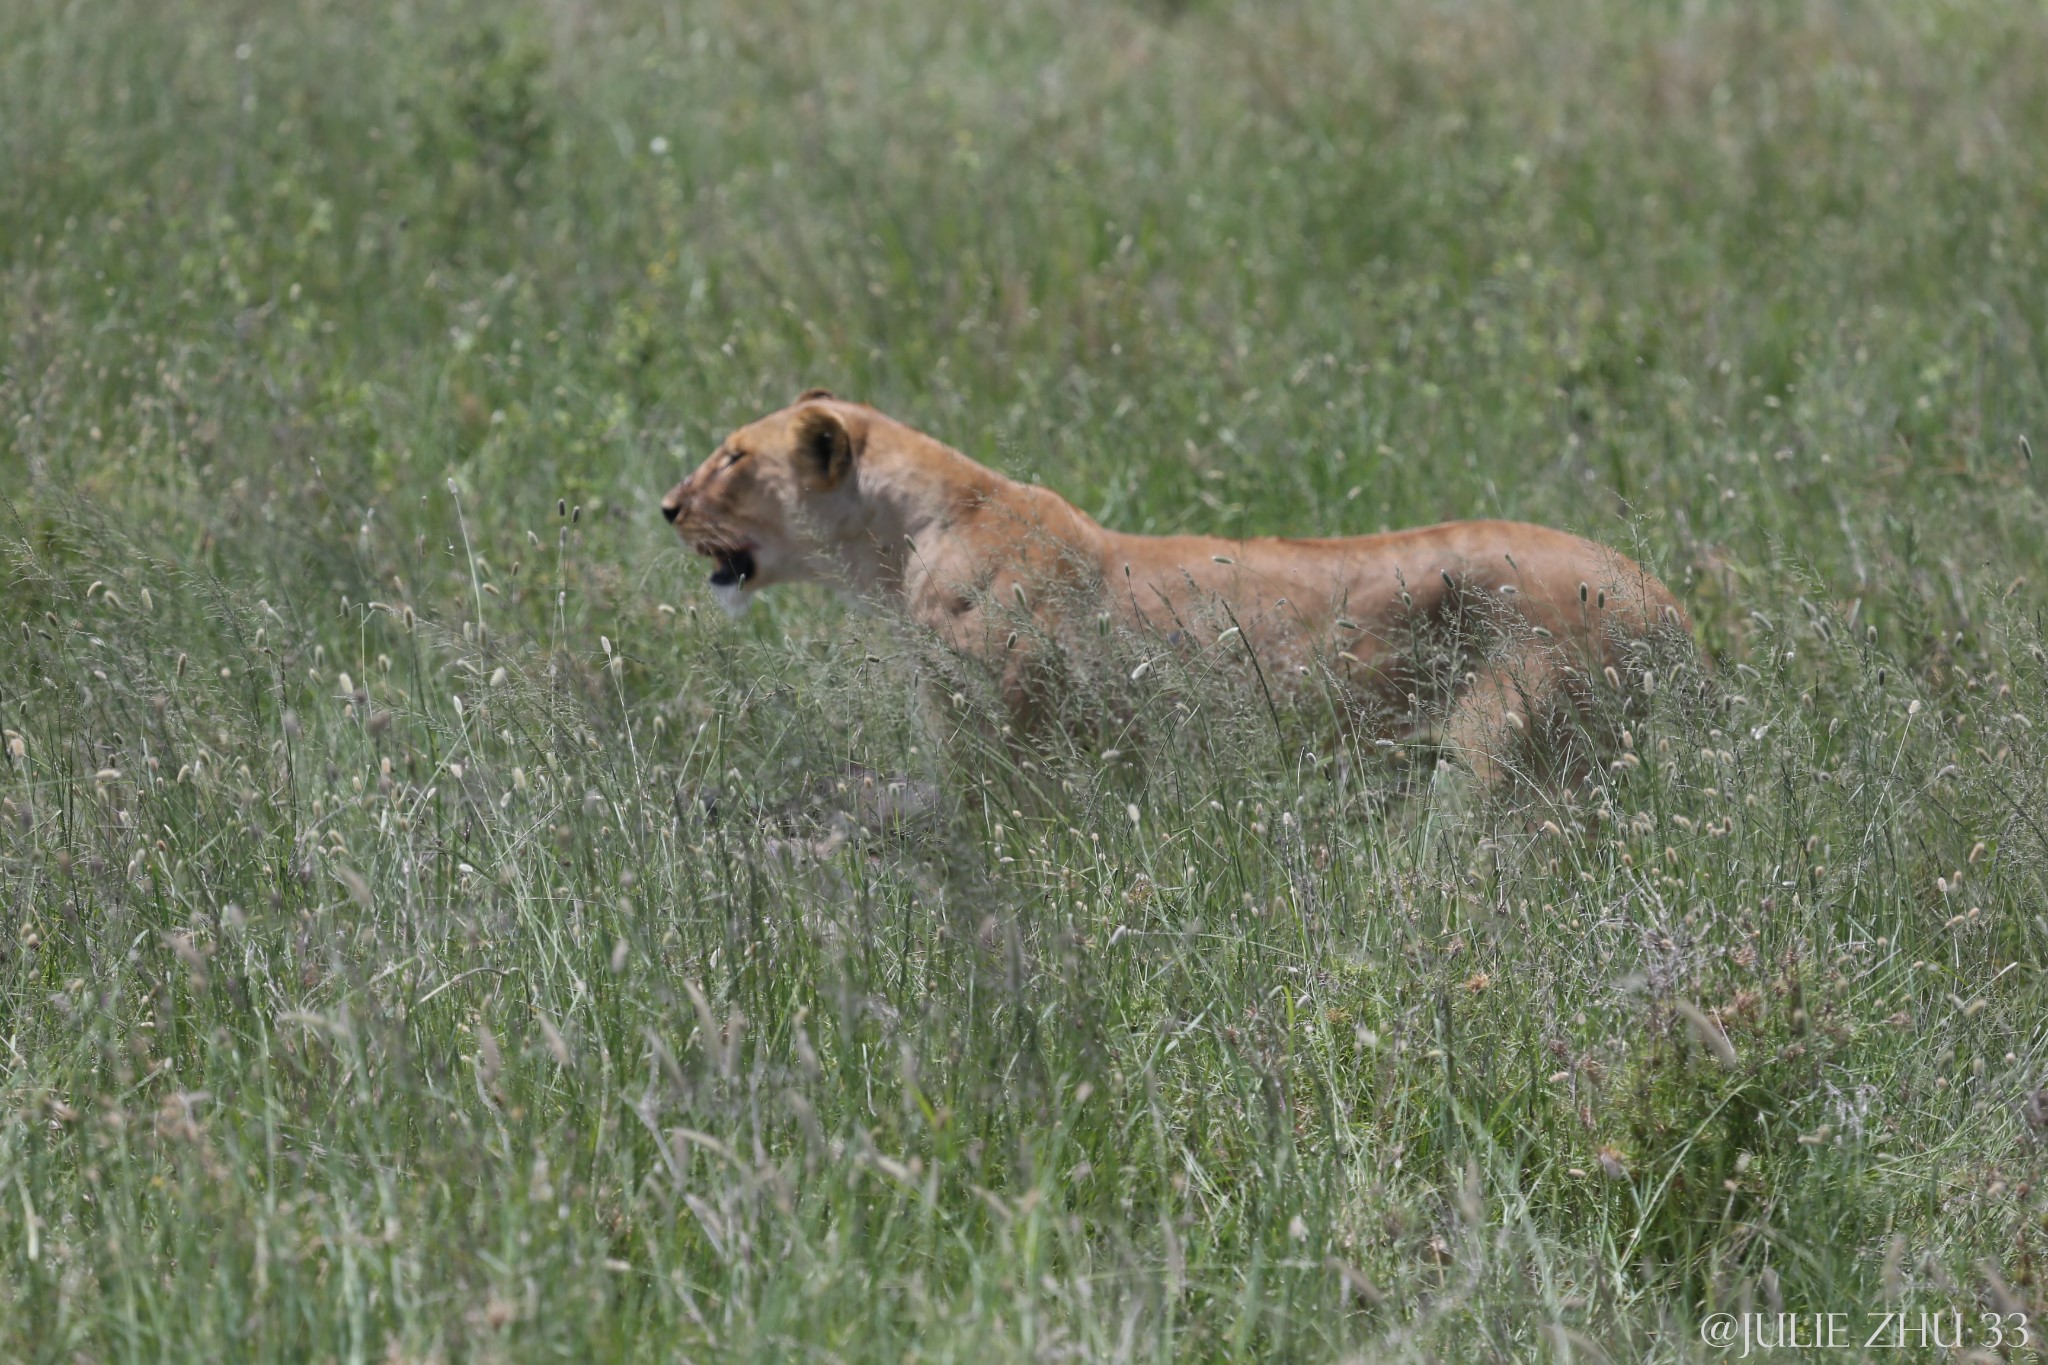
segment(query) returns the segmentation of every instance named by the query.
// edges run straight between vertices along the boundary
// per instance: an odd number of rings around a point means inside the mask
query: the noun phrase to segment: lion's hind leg
[[[1549,648],[1528,647],[1489,661],[1473,674],[1446,715],[1440,734],[1443,750],[1469,768],[1484,788],[1498,792],[1518,783],[1542,786],[1573,782],[1597,760],[1597,743],[1586,722],[1587,680]]]

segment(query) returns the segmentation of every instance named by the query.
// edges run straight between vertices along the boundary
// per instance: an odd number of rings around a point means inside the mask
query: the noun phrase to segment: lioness
[[[1499,777],[1509,742],[1592,708],[1601,683],[1624,690],[1643,673],[1643,647],[1655,632],[1690,633],[1683,609],[1664,585],[1630,558],[1571,534],[1530,524],[1485,519],[1358,537],[1307,539],[1134,535],[1105,528],[1050,490],[1013,481],[872,408],[811,389],[789,407],[734,431],[703,464],[662,498],[662,512],[686,543],[713,562],[710,581],[722,606],[739,612],[757,591],[782,582],[821,582],[865,600],[893,604],[955,649],[984,660],[1000,673],[1006,702],[1027,722],[1041,702],[1039,641],[1080,643],[1102,616],[1166,649],[1242,652],[1268,693],[1331,680],[1380,735],[1432,733],[1488,778]]]

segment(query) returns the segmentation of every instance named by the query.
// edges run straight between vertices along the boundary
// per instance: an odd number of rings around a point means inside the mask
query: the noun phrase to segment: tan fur
[[[1583,709],[1605,675],[1636,676],[1632,646],[1662,628],[1690,631],[1682,608],[1663,584],[1628,557],[1562,531],[1510,521],[1468,521],[1369,536],[1311,539],[1133,535],[1104,528],[1050,490],[1018,483],[870,407],[811,390],[794,405],[740,429],[664,499],[662,507],[686,542],[709,556],[747,550],[754,573],[721,595],[737,609],[761,589],[780,582],[819,581],[861,598],[892,604],[957,648],[998,668],[1013,708],[1032,706],[1029,648],[1019,648],[1014,624],[1020,611],[1035,619],[1038,638],[1078,640],[1081,613],[1107,611],[1121,628],[1185,649],[1245,647],[1273,690],[1330,677],[1412,730],[1441,720],[1444,735],[1484,769],[1503,729],[1522,731],[1566,694]],[[1458,627],[1469,640],[1482,628],[1494,647],[1457,663],[1450,687],[1465,703],[1432,719],[1418,715],[1427,672],[1422,642]]]

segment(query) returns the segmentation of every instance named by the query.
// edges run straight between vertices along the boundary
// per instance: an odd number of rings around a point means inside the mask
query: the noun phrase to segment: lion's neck
[[[936,441],[922,438],[865,452],[859,468],[856,494],[847,521],[832,538],[851,588],[865,596],[900,599],[917,575],[920,547],[938,542],[964,512],[992,499],[1000,499],[1017,484]]]
[[[1014,481],[929,438],[905,429],[902,439],[869,443],[857,466],[857,483],[846,505],[845,522],[827,533],[835,564],[826,580],[848,597],[870,605],[905,609],[914,617],[939,625],[960,608],[962,589],[982,589],[1003,573],[1021,570],[1026,560],[1069,565],[1069,557],[1050,551],[1049,541],[1061,542],[1084,561],[1100,559],[1104,531],[1089,518],[1050,490]]]

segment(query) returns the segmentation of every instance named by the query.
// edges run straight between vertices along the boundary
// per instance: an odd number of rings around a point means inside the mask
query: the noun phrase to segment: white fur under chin
[[[712,585],[713,596],[718,605],[730,616],[737,617],[745,613],[751,603],[751,597],[747,592],[743,584],[737,582],[723,585],[716,584]]]

